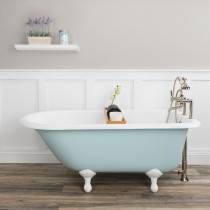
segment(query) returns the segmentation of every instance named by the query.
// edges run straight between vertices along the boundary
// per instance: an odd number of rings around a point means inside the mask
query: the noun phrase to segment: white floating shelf
[[[80,51],[80,47],[77,45],[61,45],[57,44],[45,45],[39,45],[19,44],[15,44],[15,48],[16,50],[25,51],[67,51],[76,52]]]

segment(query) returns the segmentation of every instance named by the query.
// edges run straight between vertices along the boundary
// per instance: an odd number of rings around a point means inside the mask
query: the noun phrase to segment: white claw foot
[[[157,179],[162,175],[163,175],[161,171],[158,169],[153,169],[149,170],[146,174],[151,180],[151,191],[154,192],[154,193],[158,191]]]
[[[91,179],[96,175],[96,173],[88,169],[86,169],[79,172],[79,174],[83,177],[85,182],[84,187],[84,191],[88,193],[92,191]]]

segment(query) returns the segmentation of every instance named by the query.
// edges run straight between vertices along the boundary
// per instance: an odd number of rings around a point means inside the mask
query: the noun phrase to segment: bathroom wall
[[[28,113],[44,110],[65,109],[102,109],[115,83],[121,83],[123,90],[121,101],[123,108],[128,109],[142,110],[149,109],[164,109],[168,106],[169,98],[169,91],[173,79],[178,75],[183,75],[191,79],[191,95],[195,103],[194,116],[199,118],[202,123],[201,127],[190,132],[189,147],[189,158],[191,163],[200,164],[210,164],[210,146],[209,137],[210,119],[210,101],[208,97],[210,93],[210,23],[210,0],[101,0],[0,0],[0,109],[0,162],[55,162],[56,160],[39,137],[34,131],[22,127],[19,122],[20,118]],[[48,15],[54,17],[55,23],[53,30],[66,29],[71,32],[73,43],[77,43],[81,48],[80,53],[54,52],[22,52],[14,50],[14,44],[26,42],[24,24],[29,16]],[[113,69],[108,71],[103,69]]]
[[[24,69],[45,68],[49,69],[68,68],[98,69],[109,68],[128,69],[153,68],[210,68],[210,0],[111,0],[23,0],[0,0],[0,29],[1,33],[0,40],[0,69],[13,69],[17,68]],[[61,28],[68,29],[71,33],[73,42],[79,44],[81,48],[81,52],[77,54],[50,52],[18,52],[13,48],[15,43],[25,42],[24,34],[25,30],[24,24],[29,16],[35,15],[49,15],[55,18],[55,30]]]

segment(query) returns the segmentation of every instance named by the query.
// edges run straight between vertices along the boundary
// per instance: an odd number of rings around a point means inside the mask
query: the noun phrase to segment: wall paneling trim
[[[22,163],[27,162],[57,162],[56,158],[51,153],[38,135],[33,130],[22,127],[19,122],[20,118],[29,113],[47,110],[65,109],[98,110],[103,109],[109,100],[110,95],[113,88],[116,84],[122,85],[122,91],[120,99],[121,106],[125,109],[138,110],[159,110],[166,109],[169,104],[169,92],[174,78],[179,75],[187,77],[191,86],[189,96],[193,98],[194,102],[194,117],[198,118],[202,124],[200,128],[192,130],[189,134],[189,157],[190,163],[197,164],[210,164],[210,107],[210,70],[182,70],[184,69],[174,70],[168,69],[162,70],[158,69],[150,70],[135,70],[131,69],[123,70],[93,70],[89,69],[71,70],[10,70],[1,69],[0,74],[0,162],[6,163],[13,162],[18,162]]]

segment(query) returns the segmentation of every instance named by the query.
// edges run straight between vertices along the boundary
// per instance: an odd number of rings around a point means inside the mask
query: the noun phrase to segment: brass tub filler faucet
[[[190,119],[192,119],[193,109],[193,103],[192,99],[189,99],[184,96],[184,90],[189,90],[190,88],[187,83],[187,79],[183,77],[177,77],[174,81],[173,88],[170,93],[171,93],[170,102],[170,106],[168,110],[168,113],[166,121],[168,124],[169,120],[170,116],[171,116],[172,112],[174,112],[175,122],[177,123],[181,123],[181,119],[179,117],[178,112],[179,110],[182,114],[182,116],[186,116]],[[187,174],[187,137],[185,143],[184,148],[182,154],[182,163],[181,170],[178,171],[178,174],[181,175],[181,176],[180,180],[184,182],[189,181]]]

